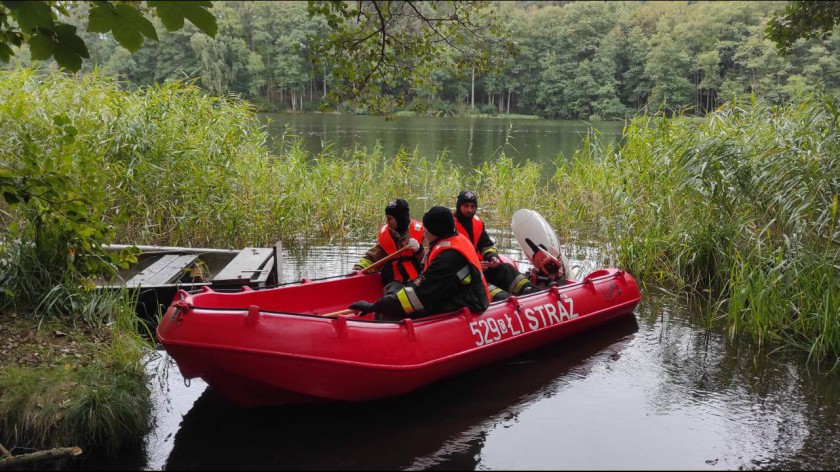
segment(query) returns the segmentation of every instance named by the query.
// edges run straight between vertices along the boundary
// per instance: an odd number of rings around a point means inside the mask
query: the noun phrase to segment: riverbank
[[[0,441],[14,456],[48,449],[77,446],[83,450],[82,458],[91,454],[115,456],[122,447],[140,441],[149,429],[151,406],[146,376],[141,361],[149,346],[133,328],[134,322],[123,314],[104,326],[96,326],[83,320],[65,321],[54,319],[39,320],[32,316],[3,312],[0,316]],[[38,467],[57,467],[58,463],[43,463]]]

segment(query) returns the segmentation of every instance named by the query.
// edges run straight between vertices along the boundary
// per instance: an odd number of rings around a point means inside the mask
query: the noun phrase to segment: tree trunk
[[[475,103],[474,97],[475,95],[475,69],[473,66],[472,70],[471,89],[471,109],[475,108],[474,102]]]
[[[701,108],[701,95],[700,97],[701,92],[699,86],[699,72],[695,70],[695,115],[699,115]]]
[[[506,111],[509,115],[511,113],[510,108],[510,104],[511,92],[512,91],[508,90],[507,103],[506,107]]]
[[[271,55],[268,55],[267,58],[266,71],[268,72],[267,89],[267,96],[269,104],[273,104],[272,98],[272,94],[273,90],[272,84],[271,63]]]

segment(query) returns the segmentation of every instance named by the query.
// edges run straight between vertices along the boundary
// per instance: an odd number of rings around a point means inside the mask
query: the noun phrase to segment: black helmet
[[[434,206],[425,213],[423,217],[423,224],[427,232],[438,238],[444,238],[456,234],[455,221],[454,217],[450,209],[440,206]]]
[[[461,205],[465,203],[471,202],[477,204],[477,197],[475,193],[470,190],[464,190],[458,194],[456,206],[456,209],[460,209]]]
[[[397,231],[401,233],[407,229],[410,223],[410,212],[408,203],[402,199],[396,199],[388,203],[385,209],[385,214],[394,217],[397,223]]]

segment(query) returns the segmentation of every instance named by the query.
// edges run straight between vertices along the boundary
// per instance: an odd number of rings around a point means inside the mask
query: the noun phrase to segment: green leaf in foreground
[[[97,4],[91,11],[88,32],[106,33],[112,31],[114,38],[124,47],[132,52],[138,51],[143,42],[143,36],[157,41],[158,39],[154,25],[142,15],[140,11],[130,5],[118,4],[112,7],[107,4]]]
[[[165,27],[170,31],[178,30],[184,26],[184,19],[188,19],[197,27],[211,37],[215,37],[218,27],[214,15],[207,9],[212,7],[212,3],[208,1],[148,1],[149,6],[156,9],[157,15],[161,20]]]

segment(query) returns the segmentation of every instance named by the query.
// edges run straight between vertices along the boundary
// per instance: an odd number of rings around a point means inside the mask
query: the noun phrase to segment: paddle
[[[400,249],[371,265],[361,270],[361,273],[368,274],[381,267],[386,263],[400,256],[404,252],[409,249],[411,249],[410,246],[405,246]]]
[[[341,315],[352,314],[356,313],[360,310],[348,309],[342,309],[344,310],[339,310],[334,312],[328,313],[321,315],[322,317],[335,318]]]
[[[362,274],[368,274],[381,267],[386,263],[400,256],[402,253],[411,248],[410,246],[405,246],[400,249],[364,269],[360,270]],[[358,313],[360,310],[349,309],[346,309],[320,315],[323,317],[327,317],[334,318],[342,315]]]

